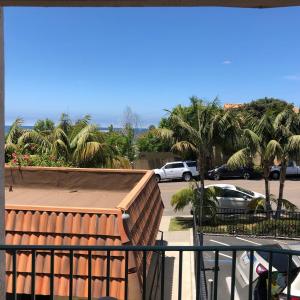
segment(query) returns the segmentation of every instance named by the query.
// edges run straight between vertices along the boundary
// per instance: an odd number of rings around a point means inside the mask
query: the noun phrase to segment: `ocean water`
[[[10,125],[5,125],[5,133],[7,133],[9,131],[10,127]],[[34,127],[32,126],[21,126],[25,129],[31,129]]]
[[[148,130],[146,129],[148,128],[136,128],[135,131],[136,134],[138,135]],[[5,125],[5,133],[9,133],[8,132],[10,128],[10,125]],[[101,127],[100,129],[101,131],[106,132],[108,131],[108,127]],[[21,126],[25,129],[31,129],[34,127],[32,126]],[[115,131],[120,131],[123,129],[121,128],[114,128]]]

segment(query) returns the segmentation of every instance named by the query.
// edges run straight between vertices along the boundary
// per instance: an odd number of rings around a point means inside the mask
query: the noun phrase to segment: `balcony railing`
[[[253,246],[202,246],[112,246],[43,246],[1,245],[0,249],[12,255],[12,266],[11,271],[13,278],[12,292],[9,296],[17,300],[17,255],[25,252],[31,256],[31,267],[29,271],[31,278],[31,299],[35,299],[36,281],[36,255],[40,252],[49,252],[51,256],[50,263],[50,280],[49,285],[50,291],[49,298],[53,300],[55,295],[54,288],[54,262],[56,253],[61,252],[68,253],[70,258],[70,263],[68,276],[69,278],[68,295],[69,299],[74,299],[73,292],[73,275],[74,277],[73,261],[74,255],[79,252],[81,253],[86,252],[88,256],[88,294],[87,299],[92,299],[92,277],[95,270],[92,269],[92,257],[94,252],[99,251],[106,253],[106,275],[104,279],[106,282],[106,296],[111,296],[110,288],[111,254],[114,251],[122,251],[125,255],[126,260],[124,265],[125,281],[124,299],[130,299],[128,292],[129,288],[128,283],[128,258],[131,252],[139,251],[143,254],[142,267],[142,282],[141,287],[142,299],[147,299],[147,285],[146,276],[147,263],[146,260],[147,253],[152,252],[158,253],[160,258],[160,275],[159,296],[154,299],[165,299],[165,290],[166,274],[165,270],[166,256],[170,251],[174,252],[178,252],[178,269],[173,271],[178,273],[178,282],[177,299],[184,299],[182,288],[183,278],[183,252],[193,252],[195,256],[204,255],[208,253],[214,256],[213,268],[209,268],[212,273],[213,283],[210,287],[209,296],[210,299],[218,299],[218,282],[223,278],[219,278],[220,264],[220,255],[225,253],[230,254],[232,258],[231,265],[231,276],[230,299],[234,300],[237,271],[237,259],[242,251],[247,251],[249,259],[249,271],[248,300],[253,299],[253,293],[254,285],[253,280],[255,255],[256,251],[264,252],[269,258],[269,265],[266,270],[267,274],[267,299],[272,299],[272,277],[273,259],[274,255],[279,254],[286,256],[288,263],[286,270],[286,299],[290,299],[292,276],[292,262],[293,256],[300,256],[300,251],[296,251]],[[200,276],[201,270],[195,270],[196,275],[195,290],[196,299],[201,299],[206,298],[203,288],[203,277]],[[204,265],[200,265],[203,272],[206,268],[204,260]]]

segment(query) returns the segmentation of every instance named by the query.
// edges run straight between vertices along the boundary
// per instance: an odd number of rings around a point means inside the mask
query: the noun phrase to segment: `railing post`
[[[213,300],[213,298],[214,284],[213,279],[208,279],[209,287],[209,300]]]

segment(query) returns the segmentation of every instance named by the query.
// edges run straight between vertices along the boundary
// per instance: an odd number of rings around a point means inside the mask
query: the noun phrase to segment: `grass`
[[[175,217],[170,220],[169,229],[169,231],[185,231],[191,229],[193,225],[193,219],[189,217]]]

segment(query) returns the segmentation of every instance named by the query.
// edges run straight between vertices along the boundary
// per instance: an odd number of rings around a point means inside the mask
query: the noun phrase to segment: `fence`
[[[239,209],[217,209],[216,213],[212,216],[204,216],[202,222],[202,228],[203,232],[208,233],[233,234],[242,235],[267,236],[278,237],[300,238],[300,212],[291,212],[283,211],[280,218],[275,218],[275,212],[269,212],[264,211],[256,212],[249,212],[249,210]]]
[[[200,289],[199,285],[196,289],[201,291],[201,293],[197,293],[196,298],[196,300],[203,300],[207,299],[208,295],[207,284],[206,276],[205,267],[203,256],[203,252],[196,252],[195,251],[194,256],[195,279],[197,285],[201,284],[201,289]],[[203,246],[203,235],[197,231],[196,218],[194,214],[193,219],[193,242],[194,246]]]
[[[111,272],[111,258],[110,254],[114,251],[124,251],[126,255],[124,256],[128,259],[130,252],[138,251],[142,251],[145,258],[148,252],[160,253],[161,264],[160,291],[159,295],[156,299],[165,300],[164,286],[165,288],[165,258],[169,251],[177,251],[179,254],[179,260],[178,269],[173,271],[178,273],[178,282],[179,286],[177,295],[177,299],[184,299],[184,295],[182,295],[182,276],[183,252],[188,251],[192,251],[199,255],[203,253],[211,253],[214,258],[214,283],[212,290],[211,299],[218,300],[218,281],[223,279],[218,274],[220,266],[219,255],[223,253],[229,253],[232,255],[231,270],[231,275],[230,298],[234,300],[234,294],[236,282],[237,262],[238,253],[242,251],[249,253],[249,264],[250,268],[249,273],[248,299],[253,300],[253,279],[255,259],[254,255],[256,251],[265,252],[268,257],[267,280],[268,284],[267,296],[265,299],[272,300],[271,281],[272,277],[273,257],[278,254],[285,256],[288,262],[286,268],[286,290],[285,299],[290,299],[291,289],[291,284],[294,278],[291,276],[292,272],[292,260],[294,255],[300,256],[300,251],[295,251],[279,249],[244,246],[217,246],[213,247],[209,246],[92,246],[43,246],[1,245],[0,250],[3,250],[13,256],[13,263],[11,271],[13,279],[12,293],[9,297],[13,299],[17,299],[17,255],[24,253],[28,254],[32,256],[31,265],[27,270],[31,279],[29,289],[31,299],[35,299],[36,295],[36,269],[37,265],[36,260],[36,254],[47,251],[51,253],[50,268],[50,278],[49,285],[50,289],[49,298],[54,300],[54,275],[55,253],[63,251],[68,254],[72,263],[75,254],[84,251],[88,254],[89,259],[87,268],[88,270],[88,295],[87,299],[92,299],[92,278],[94,270],[92,268],[92,257],[94,252],[99,251],[105,251],[107,256],[106,269],[106,284],[105,293],[107,297],[111,296],[110,276]],[[68,297],[71,300],[76,298],[73,295],[73,282],[74,270],[71,263],[67,274],[70,280],[67,288],[69,292]],[[127,259],[124,265],[125,279],[124,299],[130,299],[128,292],[129,288],[128,273],[128,265]],[[146,299],[147,287],[145,279],[146,277],[146,259],[144,259],[143,270],[142,299]],[[199,296],[202,292],[203,284],[196,284],[196,295]],[[168,298],[172,297],[169,294]]]

